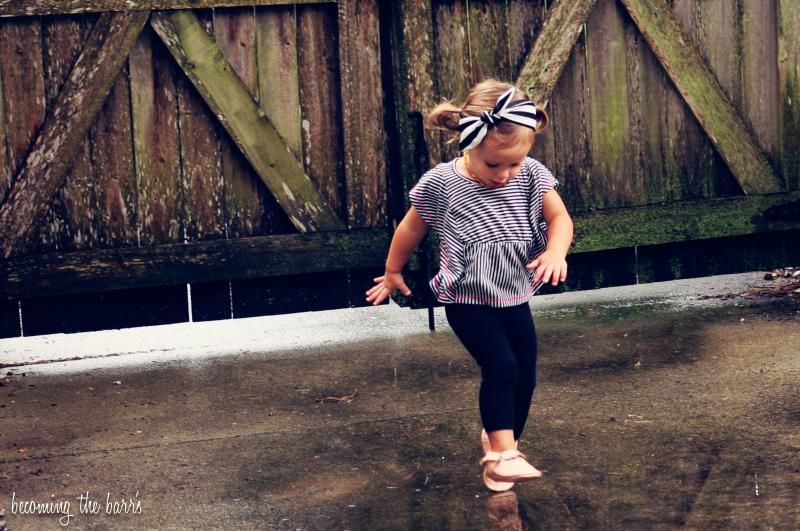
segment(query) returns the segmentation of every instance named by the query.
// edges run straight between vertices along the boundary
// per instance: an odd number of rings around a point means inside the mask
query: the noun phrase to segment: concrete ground
[[[477,398],[479,372],[436,309],[437,332],[428,333],[426,312],[390,306],[81,334],[0,340],[0,529],[323,529],[543,529],[800,528],[800,298],[771,295],[760,273],[537,297],[531,300],[540,340],[539,382],[529,424],[520,446],[545,475],[499,496],[484,489],[480,479]]]

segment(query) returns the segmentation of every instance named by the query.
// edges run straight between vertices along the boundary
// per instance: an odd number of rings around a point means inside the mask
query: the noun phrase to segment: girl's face
[[[476,147],[469,151],[469,165],[468,169],[479,182],[488,188],[498,188],[506,185],[520,170],[523,162],[532,147],[532,141],[526,137],[522,140],[510,143],[499,140],[493,135],[489,135]]]

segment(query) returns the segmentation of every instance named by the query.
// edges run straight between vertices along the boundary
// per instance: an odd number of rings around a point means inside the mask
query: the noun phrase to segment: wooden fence
[[[678,242],[769,234],[785,244],[800,226],[800,46],[794,36],[800,27],[800,5],[792,1],[690,0],[444,1],[118,0],[0,0],[0,227],[0,246],[5,257],[1,277],[0,336],[92,327],[220,318],[360,304],[371,277],[380,271],[394,223],[406,209],[405,193],[426,166],[457,154],[437,132],[419,132],[420,116],[443,98],[459,100],[480,75],[513,80],[549,111],[553,126],[539,139],[534,153],[562,180],[562,194],[576,218],[576,254]],[[81,322],[83,314],[107,315],[121,314],[96,326]],[[596,274],[578,287],[604,283]]]

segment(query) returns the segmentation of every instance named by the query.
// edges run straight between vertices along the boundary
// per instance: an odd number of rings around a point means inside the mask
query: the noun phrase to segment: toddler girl
[[[427,118],[431,127],[455,131],[463,156],[430,169],[409,192],[411,207],[393,235],[384,275],[374,279],[377,284],[367,291],[367,301],[377,306],[397,289],[407,296],[411,293],[400,274],[410,255],[430,228],[438,237],[440,249],[440,269],[429,284],[438,301],[443,304],[449,325],[482,370],[478,406],[484,430],[481,439],[485,455],[481,460],[484,484],[493,491],[509,490],[515,483],[542,476],[516,448],[527,419],[536,381],[537,342],[528,299],[546,281],[555,286],[567,278],[566,256],[573,236],[572,221],[556,189],[558,182],[542,164],[529,156],[537,132],[546,126],[549,118],[531,102],[525,93],[509,84],[489,79],[474,86],[460,108],[446,102],[436,107]]]

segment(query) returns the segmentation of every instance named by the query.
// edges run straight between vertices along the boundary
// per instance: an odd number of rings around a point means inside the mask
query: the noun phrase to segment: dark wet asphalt
[[[607,308],[597,304],[537,318],[541,351],[539,384],[529,424],[520,447],[544,473],[542,480],[518,485],[510,492],[493,496],[480,482],[480,429],[476,398],[479,373],[449,329],[388,339],[268,355],[260,353],[56,374],[20,371],[6,377],[0,390],[0,500],[7,529],[399,529],[659,529],[800,528],[800,306],[788,301],[733,299],[717,307],[672,309],[646,304]],[[70,525],[59,526],[59,515],[13,515],[12,496],[15,501],[70,502]],[[111,502],[134,499],[127,514],[106,514],[108,496]],[[78,497],[83,493],[98,504],[98,514],[81,513]]]

